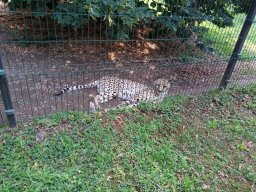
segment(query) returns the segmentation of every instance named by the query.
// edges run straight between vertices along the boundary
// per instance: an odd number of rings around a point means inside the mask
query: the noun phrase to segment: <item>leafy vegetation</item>
[[[108,113],[100,113],[93,115],[81,113],[61,113],[54,115],[50,118],[38,119],[31,123],[20,125],[16,130],[1,129],[0,156],[0,183],[1,191],[235,191],[249,192],[255,190],[256,174],[255,164],[256,160],[256,110],[255,105],[256,85],[244,88],[232,89],[225,91],[213,91],[206,95],[198,97],[176,96],[178,97],[167,98],[156,106],[146,103],[136,108],[124,110],[115,110]]]
[[[104,21],[106,26],[115,26],[112,34],[117,38],[122,39],[129,38],[132,29],[145,24],[152,27],[156,32],[163,31],[168,34],[176,32],[178,36],[185,39],[189,37],[196,26],[204,21],[210,21],[219,26],[220,27],[232,26],[234,15],[238,13],[245,13],[248,7],[249,0],[206,0],[202,1],[188,0],[121,0],[117,1],[109,0],[77,0],[73,1],[51,0],[33,0],[29,1],[25,0],[10,0],[8,4],[12,10],[16,10],[20,8],[25,8],[29,6],[31,10],[31,14],[35,16],[46,16],[49,12],[53,12],[53,18],[58,20],[58,22],[64,26],[68,25],[76,29],[89,24],[91,18],[96,21]]]

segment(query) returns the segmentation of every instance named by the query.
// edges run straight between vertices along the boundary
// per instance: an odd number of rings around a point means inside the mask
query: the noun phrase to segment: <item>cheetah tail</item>
[[[53,94],[55,96],[60,96],[65,93],[68,92],[78,90],[90,88],[96,87],[98,85],[98,81],[96,81],[83,85],[76,85],[68,87],[62,89],[58,92]]]

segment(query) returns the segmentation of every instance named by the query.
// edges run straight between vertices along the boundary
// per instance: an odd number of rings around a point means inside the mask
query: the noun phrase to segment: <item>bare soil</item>
[[[6,70],[9,83],[9,87],[18,122],[33,117],[46,116],[57,111],[86,111],[88,108],[88,103],[92,97],[97,92],[94,90],[83,90],[67,94],[61,97],[54,97],[53,93],[57,91],[64,86],[75,84],[84,84],[94,80],[104,75],[114,75],[148,84],[159,77],[171,80],[170,96],[181,93],[198,94],[208,91],[218,86],[227,63],[227,59],[205,53],[198,49],[195,44],[193,38],[185,43],[182,43],[176,36],[158,36],[151,40],[148,35],[148,29],[143,28],[134,31],[133,40],[121,41],[110,39],[103,35],[103,27],[98,23],[92,22],[87,28],[77,31],[62,27],[49,19],[37,19],[16,14],[8,16],[4,15],[0,17],[1,32],[0,39],[1,56]],[[243,66],[255,66],[253,62],[239,63],[239,70]],[[182,61],[182,56],[190,56],[187,62]],[[116,104],[119,101],[114,101],[107,104],[108,107]],[[0,111],[4,111],[3,105]],[[235,77],[244,78],[238,75]]]

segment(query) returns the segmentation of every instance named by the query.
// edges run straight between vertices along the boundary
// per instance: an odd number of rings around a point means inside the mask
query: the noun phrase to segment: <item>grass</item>
[[[198,97],[176,96],[178,97],[167,98],[156,106],[147,103],[133,109],[113,111],[106,113],[99,113],[92,115],[81,113],[60,113],[44,119],[39,119],[27,124],[22,124],[11,131],[3,127],[1,131],[0,156],[0,191],[115,191],[238,191],[249,192],[255,190],[256,176],[256,107],[255,103],[256,85],[243,88],[237,88],[224,91],[214,91],[206,95]]]
[[[247,17],[243,14],[237,14],[239,15],[235,16],[234,22],[234,26],[232,27],[220,28],[210,22],[203,22],[200,26],[207,28],[208,32],[203,35],[203,41],[208,45],[212,47],[218,53],[224,56],[229,56],[231,55],[237,40],[245,19]],[[250,31],[242,51],[242,58],[245,59],[253,59],[255,58],[256,50],[256,25],[254,24],[253,24]]]

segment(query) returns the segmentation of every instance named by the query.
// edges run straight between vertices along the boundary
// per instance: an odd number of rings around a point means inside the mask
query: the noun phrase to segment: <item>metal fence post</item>
[[[2,61],[1,56],[0,57],[0,88],[1,94],[3,101],[5,109],[5,113],[7,117],[8,121],[10,127],[15,127],[16,125],[15,113],[14,112],[11,99],[9,90],[8,85],[7,79],[5,73],[5,72]]]
[[[254,19],[256,14],[256,0],[251,0],[250,4],[249,2],[250,7],[245,21],[244,23],[238,39],[236,43],[235,47],[231,56],[228,64],[226,69],[219,87],[222,88],[226,88],[231,77],[234,69],[238,60],[239,60],[241,51],[242,49],[249,32]]]

